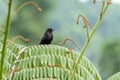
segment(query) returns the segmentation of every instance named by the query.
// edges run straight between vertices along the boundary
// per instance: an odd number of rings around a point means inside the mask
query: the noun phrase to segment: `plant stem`
[[[10,18],[11,12],[12,0],[9,1],[8,10],[7,18],[6,25],[5,35],[4,38],[3,45],[1,54],[2,54],[1,60],[0,71],[0,80],[2,80],[3,69],[4,67],[4,62],[6,54],[6,47],[7,43],[6,45],[8,36],[10,25]]]
[[[109,6],[109,4],[106,4],[106,5],[103,11],[102,10],[102,14],[98,19],[96,23],[91,32],[89,37],[86,41],[83,48],[82,49],[79,57],[74,67],[72,75],[70,79],[70,80],[74,80],[75,73],[77,69],[77,67],[80,63],[80,59],[81,61],[83,54],[84,56],[84,53],[88,46],[93,36],[93,35],[98,28],[101,22],[102,22],[102,18],[104,17],[105,13],[107,10]],[[112,0],[107,0],[110,1]]]

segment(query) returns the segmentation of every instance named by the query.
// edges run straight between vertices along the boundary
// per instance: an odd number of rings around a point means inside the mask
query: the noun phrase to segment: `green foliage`
[[[73,68],[75,63],[78,58],[79,53],[72,51],[72,53],[68,53],[67,50],[68,50],[67,48],[56,45],[41,45],[28,46],[28,47],[21,45],[15,43],[10,41],[7,41],[8,44],[7,47],[5,62],[5,66],[4,75],[3,79],[7,79],[9,78],[12,71],[12,68],[15,63],[13,62],[17,61],[16,66],[16,72],[15,70],[13,74],[12,80],[22,80],[37,79],[41,78],[42,79],[47,78],[51,78],[63,80],[69,80],[70,77],[73,71]],[[101,80],[101,79],[97,71],[92,63],[85,57],[84,56],[81,60],[81,62],[79,65],[77,70],[76,71],[75,80]],[[2,44],[3,38],[0,42],[0,48],[2,48]],[[19,55],[20,53],[20,56],[18,60],[16,59]],[[26,49],[22,51],[25,47]]]
[[[0,61],[1,59],[0,68],[0,80],[2,79],[2,75],[4,67],[4,62],[5,64],[4,60],[5,62],[6,52],[6,48],[8,35],[10,27],[10,25],[11,21],[10,23],[11,17],[11,10],[12,4],[12,0],[9,1],[8,9],[8,13],[7,17],[6,24],[5,34],[3,35],[5,35],[4,38],[2,47],[1,54],[2,55]]]
[[[48,10],[50,13],[51,8],[52,9],[54,5],[53,3],[52,5],[53,1],[49,1],[45,0],[42,1],[38,0],[31,0],[38,4],[41,9],[42,7],[42,10],[45,10],[39,13],[34,7],[33,5],[28,5],[26,6],[22,9],[15,15],[13,14],[14,19],[11,23],[11,27],[12,25],[10,32],[11,35],[9,36],[12,37],[16,36],[21,35],[25,37],[30,39],[32,41],[26,45],[31,44],[37,44],[40,42],[37,40],[40,40],[45,30],[48,25],[45,24],[48,22],[48,18],[47,20],[49,13],[48,15]],[[13,5],[15,9],[13,11],[15,12],[21,5],[22,4],[25,2],[29,1],[30,0],[24,1],[26,0],[21,0],[17,1],[14,1],[15,4]],[[23,42],[17,41],[15,42],[19,42],[21,43]],[[50,25],[49,27],[51,27]]]
[[[100,24],[105,13],[109,5],[107,2],[105,5],[102,9],[101,14],[96,23],[90,34],[90,36],[88,36],[88,39],[84,45],[84,46],[81,51],[81,54],[72,50],[70,52],[69,49],[61,46],[55,45],[39,45],[27,46],[21,45],[7,39],[8,34],[10,26],[10,16],[11,6],[12,0],[10,0],[10,3],[8,7],[8,17],[6,23],[6,25],[5,34],[2,34],[5,32],[0,29],[0,62],[1,60],[0,69],[1,70],[0,77],[1,75],[0,80],[7,80],[5,79],[14,80],[35,80],[40,79],[44,80],[48,79],[63,80],[101,80],[101,78],[98,72],[95,68],[93,64],[84,56],[84,53],[94,33]],[[118,77],[119,73],[118,74],[110,78],[110,79],[115,78],[119,79],[120,77]],[[110,1],[112,0],[107,0]],[[6,54],[8,55],[5,55]]]
[[[107,41],[103,43],[102,51],[99,62],[100,66],[100,69],[102,70],[100,70],[103,74],[106,80],[106,77],[110,76],[115,73],[119,71],[120,71],[120,66],[119,61],[120,63],[120,57],[119,59],[120,53],[119,55],[120,51],[120,41],[118,40],[113,40],[111,41],[107,40]],[[108,63],[107,64],[107,65],[104,64]]]
[[[119,72],[115,74],[108,79],[109,80],[119,80],[120,78],[120,72]]]

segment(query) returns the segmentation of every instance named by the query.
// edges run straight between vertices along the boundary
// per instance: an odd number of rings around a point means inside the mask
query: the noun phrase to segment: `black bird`
[[[40,42],[40,46],[42,44],[51,44],[52,40],[53,40],[53,36],[52,32],[54,31],[52,28],[48,28],[44,34],[44,35],[41,40]]]

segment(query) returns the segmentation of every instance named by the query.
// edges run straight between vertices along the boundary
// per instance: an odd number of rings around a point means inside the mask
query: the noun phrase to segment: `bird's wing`
[[[42,38],[40,44],[48,44],[49,43],[50,44],[53,38],[52,34],[50,33],[46,33]]]

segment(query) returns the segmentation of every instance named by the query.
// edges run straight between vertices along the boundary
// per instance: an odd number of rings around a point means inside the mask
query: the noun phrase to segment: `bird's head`
[[[48,32],[52,33],[52,31],[55,31],[51,28],[49,28],[45,31]]]

